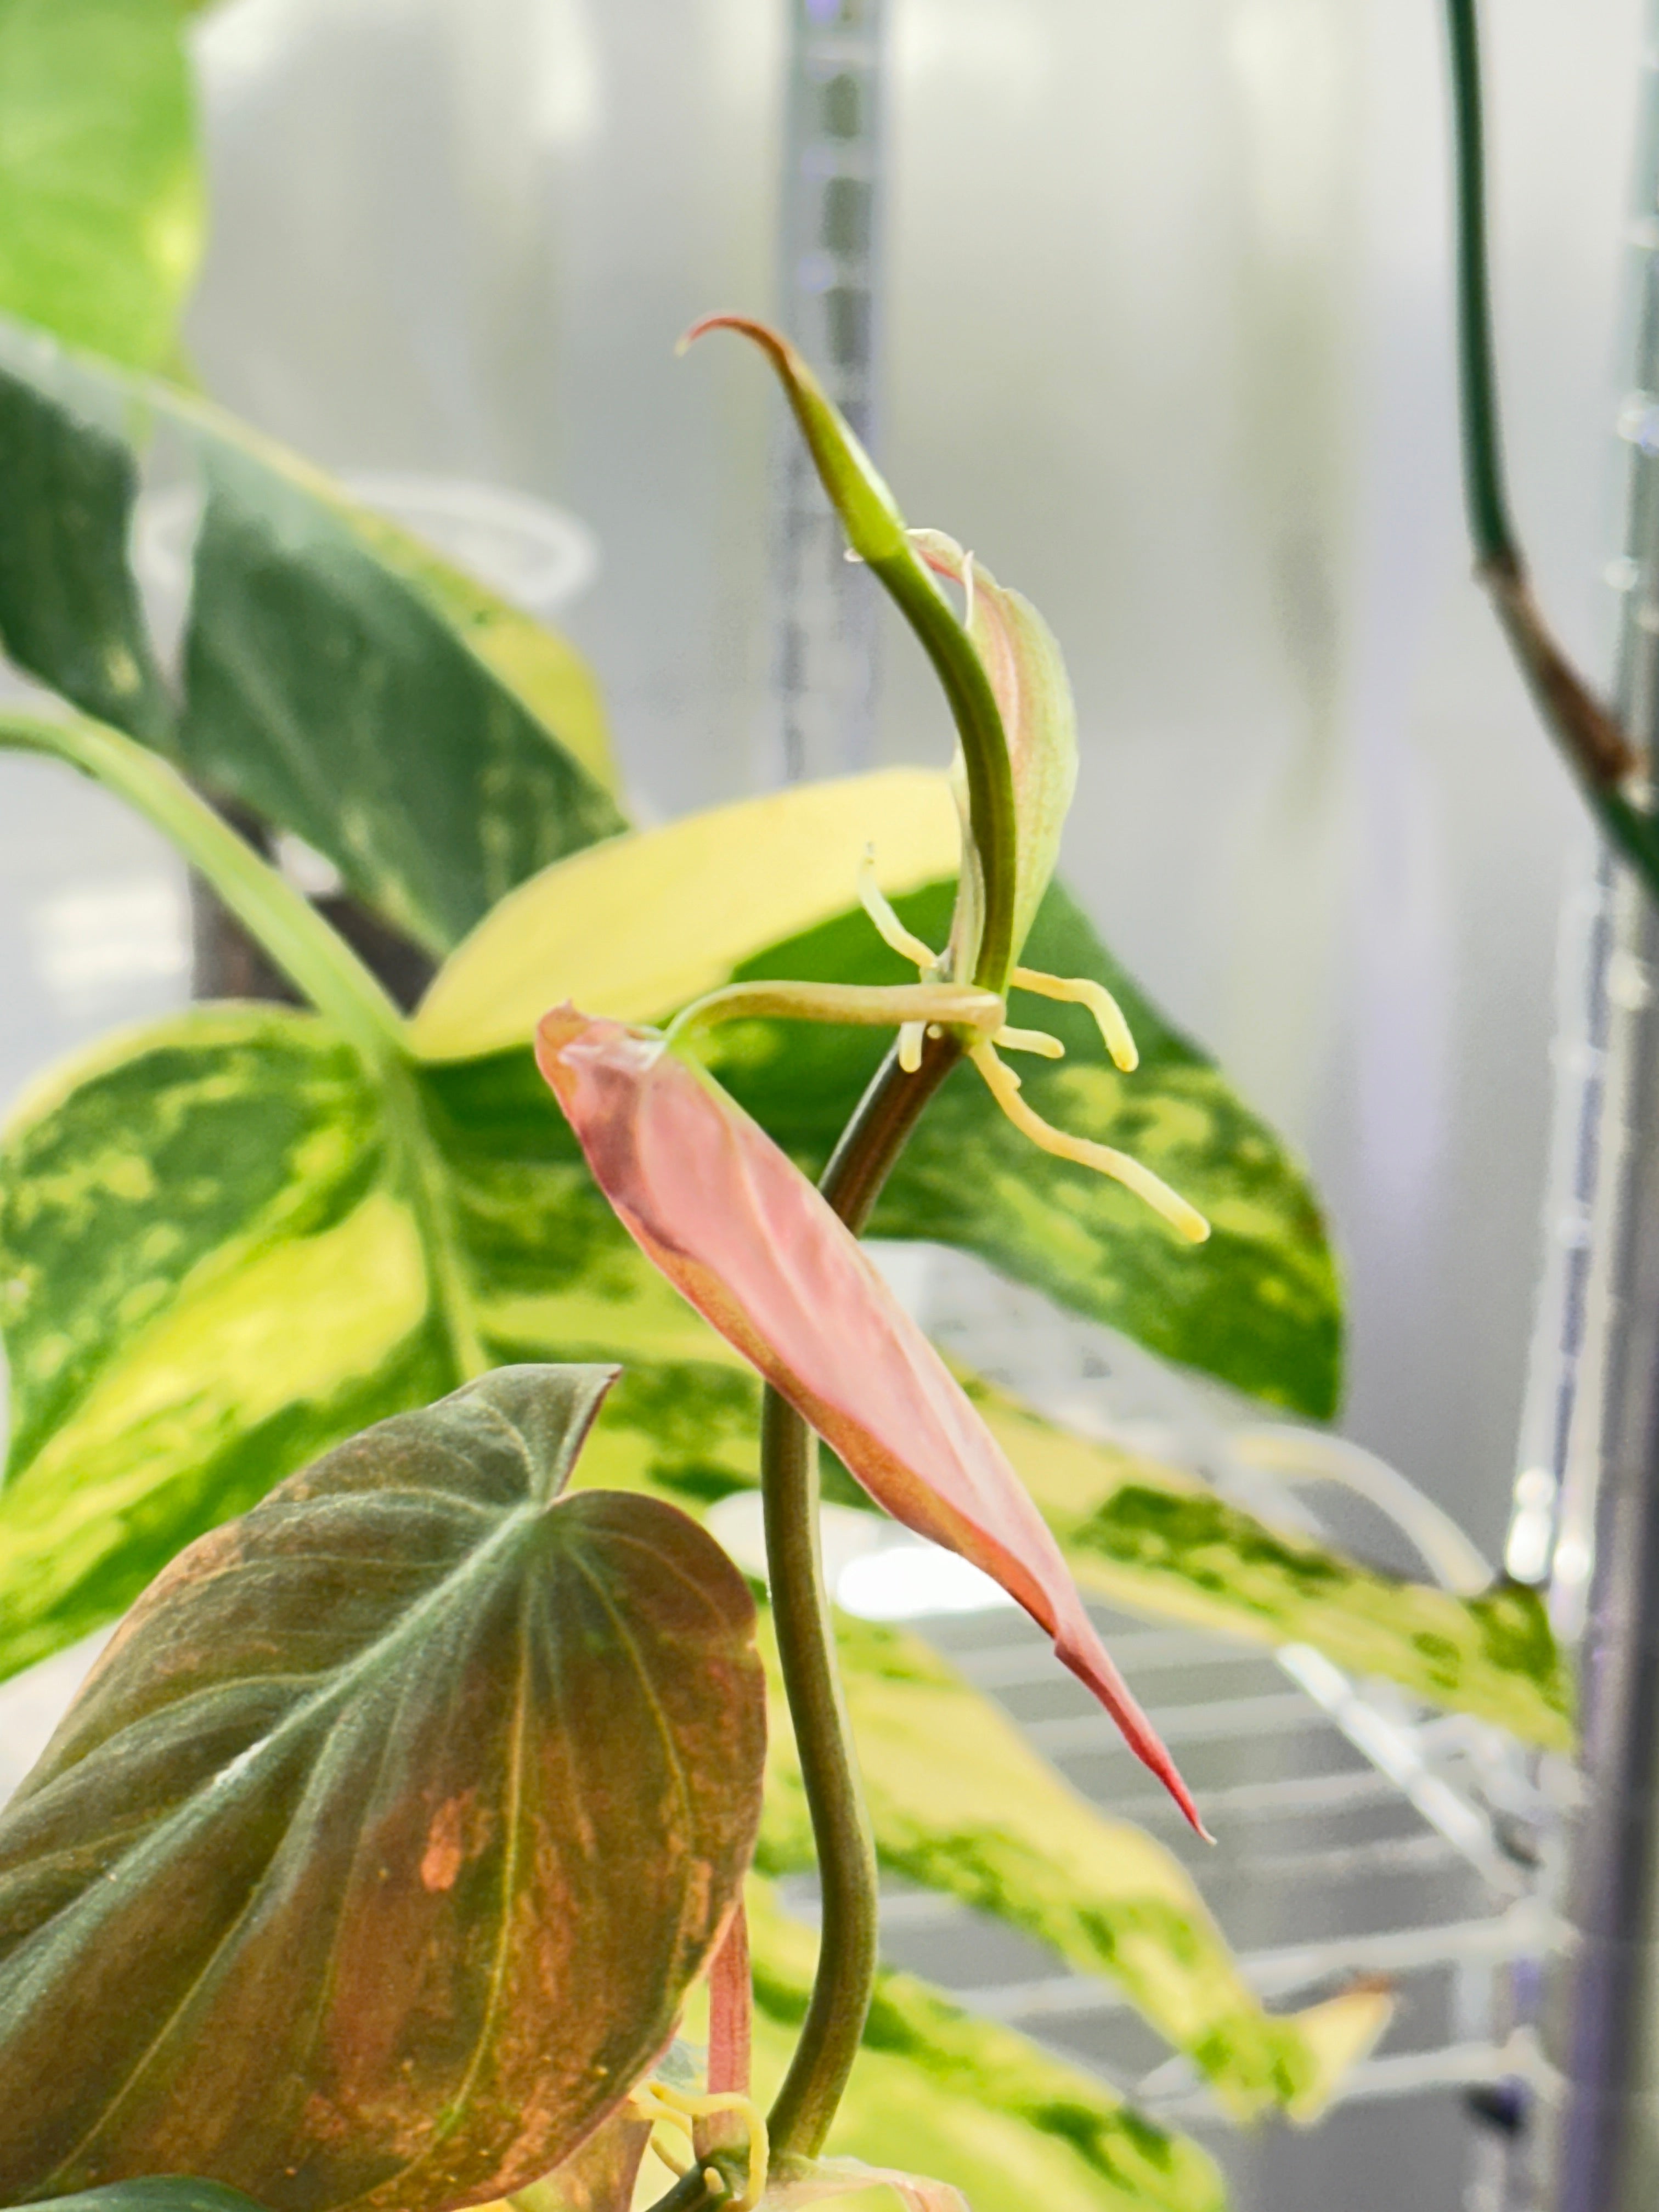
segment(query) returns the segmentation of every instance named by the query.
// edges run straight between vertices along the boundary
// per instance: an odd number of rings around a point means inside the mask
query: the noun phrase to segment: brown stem
[[[1638,757],[1613,714],[1595,697],[1550,631],[1518,552],[1484,561],[1476,573],[1489,595],[1525,679],[1549,731],[1578,775],[1589,785],[1613,792],[1638,767]]]

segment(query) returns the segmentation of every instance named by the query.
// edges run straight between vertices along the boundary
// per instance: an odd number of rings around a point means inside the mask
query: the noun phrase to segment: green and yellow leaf
[[[1273,2017],[1249,1987],[1191,1879],[1172,1854],[1137,1826],[1106,1818],[1071,1790],[991,1704],[915,1638],[842,1616],[836,1622],[844,1680],[878,1852],[887,1870],[983,1911],[1043,1943],[1082,1972],[1109,1977],[1165,2040],[1193,2058],[1227,2111],[1243,2120],[1278,2108],[1310,2118],[1323,2107],[1346,2069],[1387,2025],[1388,2004],[1368,1990],[1304,2015]],[[814,1863],[798,1758],[786,1726],[771,1729],[766,1807],[757,1864],[767,1872],[799,1871]],[[769,1622],[762,1649],[775,1671]],[[773,1711],[786,1710],[775,1680]]]
[[[0,1314],[11,1365],[12,1430],[8,1477],[0,1500],[6,1602],[0,1604],[0,1671],[8,1674],[84,1633],[127,1605],[185,1542],[257,1500],[304,1460],[371,1420],[430,1399],[462,1379],[444,1356],[413,1215],[394,1189],[377,1097],[354,1055],[314,1019],[276,1008],[228,1007],[185,1015],[63,1067],[12,1122],[0,1184]]]
[[[692,815],[665,827],[611,840],[545,871],[501,902],[445,963],[410,1022],[411,1048],[429,1061],[464,1060],[525,1048],[543,1014],[562,1000],[621,1021],[658,1024],[687,1003],[728,982],[761,951],[848,915],[866,848],[872,847],[879,883],[889,896],[901,896],[952,874],[959,835],[947,778],[925,770],[899,769],[793,787]]]
[[[826,2148],[874,2166],[920,2171],[961,2188],[976,2212],[1026,2212],[1037,2203],[1048,2212],[1224,2212],[1225,2193],[1213,2163],[1194,2143],[1160,2129],[1116,2099],[1100,2081],[1048,2056],[1017,2033],[964,2014],[909,1975],[881,1975],[860,2057]],[[780,1912],[763,1883],[750,1881],[747,1902],[756,1990],[755,2051],[757,2094],[763,2102],[781,2076],[805,2008],[813,1953],[812,1938]]]
[[[356,894],[435,953],[455,943],[514,885],[553,860],[623,829],[602,714],[591,676],[571,648],[383,519],[367,514],[320,473],[214,410],[163,386],[61,352],[39,333],[0,322],[0,450],[9,494],[0,507],[0,644],[17,665],[85,710],[162,751],[220,796],[238,800],[326,854]],[[158,677],[127,560],[144,433],[158,422],[169,428],[198,477],[206,505],[192,555],[182,698],[175,706]]]
[[[1182,1243],[1121,1186],[1036,1150],[1007,1122],[970,1069],[958,1070],[929,1110],[884,1190],[872,1231],[963,1246],[1076,1310],[1254,1394],[1318,1416],[1333,1411],[1340,1383],[1340,1318],[1335,1271],[1316,1203],[1299,1164],[1235,1095],[1218,1070],[1134,990],[1063,889],[1051,885],[1031,933],[1028,956],[1037,967],[1103,981],[1125,1007],[1141,1047],[1141,1068],[1124,1076],[1105,1061],[1091,1018],[1083,1008],[1045,1006],[1044,1019],[1069,1048],[1064,1063],[1035,1062],[1024,1079],[1031,1103],[1051,1121],[1142,1158],[1207,1213],[1215,1232],[1200,1250]],[[511,1053],[532,1085],[527,1039],[541,1013],[562,1000],[617,1018],[663,1024],[690,1000],[728,982],[770,977],[890,984],[907,974],[853,900],[858,857],[869,842],[906,924],[936,945],[950,925],[953,842],[946,779],[896,771],[747,802],[589,849],[530,882],[485,921],[441,969],[410,1028],[415,1048],[435,1062],[490,1056],[489,1073],[435,1068],[434,1080],[459,1098],[474,1082],[502,1093],[511,1079],[493,1060]],[[890,1042],[874,1030],[746,1021],[718,1032],[712,1057],[723,1082],[802,1165],[819,1170]]]
[[[1271,1646],[1307,1644],[1358,1675],[1389,1679],[1425,1705],[1463,1711],[1541,1747],[1569,1751],[1574,1743],[1572,1682],[1537,1591],[1506,1582],[1468,1599],[1376,1571],[1289,1531],[1270,1528],[1194,1478],[1133,1454],[1070,1436],[984,1385],[970,1382],[970,1390],[1049,1521],[1080,1585],[1116,1605]]]

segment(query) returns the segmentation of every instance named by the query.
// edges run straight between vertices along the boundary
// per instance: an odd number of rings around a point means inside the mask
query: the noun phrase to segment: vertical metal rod
[[[781,310],[785,326],[862,441],[873,445],[883,152],[883,0],[791,0],[781,207]],[[775,464],[775,581],[776,750],[766,780],[790,781],[849,772],[867,764],[873,754],[878,596],[871,579],[843,559],[842,533],[800,441],[789,431],[781,441]]]
[[[1556,1549],[1559,1611],[1571,1613],[1573,1576],[1589,1553],[1588,1602],[1579,1656],[1583,1707],[1583,1803],[1572,1838],[1566,1907],[1573,1942],[1554,1972],[1544,2015],[1544,2048],[1558,2079],[1541,2147],[1544,2202],[1554,2212],[1650,2212],[1659,2201],[1659,909],[1627,878],[1619,884],[1606,980],[1612,1012],[1602,1155],[1605,1183],[1589,1287],[1601,1352],[1598,1387],[1584,1401],[1598,1432],[1594,1495],[1564,1519]],[[1638,211],[1632,229],[1634,387],[1620,408],[1619,428],[1630,453],[1626,554],[1610,573],[1623,598],[1617,690],[1623,725],[1650,754],[1659,737],[1659,75],[1650,53],[1644,69]]]

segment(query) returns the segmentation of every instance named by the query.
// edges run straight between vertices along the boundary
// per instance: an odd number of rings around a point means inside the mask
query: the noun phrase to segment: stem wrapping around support
[[[878,1928],[876,1859],[835,1657],[833,1629],[819,1545],[817,1445],[805,1421],[769,1387],[762,1418],[762,1481],[771,1595],[785,1687],[798,1745],[820,1872],[823,1911],[820,1948],[809,2008],[793,2058],[768,2120],[774,2155],[811,2157],[821,2150],[860,2047],[875,1977]],[[927,1041],[920,1068],[906,1074],[890,1053],[861,1101],[821,1182],[824,1196],[855,1235],[867,1222],[881,1188],[926,1105],[962,1056],[959,1041],[948,1035]]]

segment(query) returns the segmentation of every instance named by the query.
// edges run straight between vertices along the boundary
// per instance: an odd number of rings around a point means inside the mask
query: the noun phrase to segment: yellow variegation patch
[[[1376,1572],[1316,1543],[1267,1526],[1182,1471],[1061,1431],[983,1384],[969,1383],[981,1410],[1024,1477],[1084,1588],[1140,1614],[1176,1620],[1268,1646],[1309,1644],[1357,1674],[1388,1678],[1429,1705],[1452,1706],[1547,1748],[1570,1749],[1574,1741],[1571,1683],[1535,1592],[1504,1583],[1472,1598]]]
[[[878,1978],[867,2036],[825,2149],[876,2166],[917,2170],[961,2187],[977,2212],[1226,2212],[1224,2187],[1213,2163],[1194,2142],[1160,2129],[1121,2101],[1097,2078],[1056,2059],[1012,2030],[963,2014],[908,1975],[885,1972]],[[781,2080],[804,2011],[814,1950],[812,1936],[781,1912],[765,1884],[750,1880],[748,1910],[756,1990],[756,2093],[763,2101]],[[848,2198],[849,2212],[876,2212],[878,2198]]]
[[[955,873],[958,834],[947,779],[919,770],[893,770],[783,791],[691,816],[663,829],[615,839],[550,866],[503,901],[446,962],[410,1025],[414,1048],[429,1060],[464,1059],[524,1044],[550,1006],[567,998],[626,1021],[656,1021],[721,984],[760,947],[799,934],[844,913],[854,902],[861,857],[872,843],[881,888],[894,897]]]
[[[355,1060],[319,1022],[279,1009],[234,1008],[184,1017],[87,1055],[69,1083],[36,1091],[7,1131],[0,1220],[14,1413],[10,1459],[0,1501],[0,1672],[9,1673],[108,1618],[195,1532],[249,1504],[311,1447],[446,1381],[421,1240],[380,1139],[374,1092]]]

